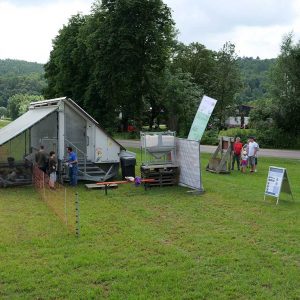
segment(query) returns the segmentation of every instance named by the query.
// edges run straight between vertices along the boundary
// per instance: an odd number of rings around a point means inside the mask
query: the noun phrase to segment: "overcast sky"
[[[219,50],[226,41],[232,41],[236,46],[238,56],[248,56],[266,58],[276,57],[279,53],[280,44],[284,34],[293,31],[297,42],[300,38],[300,0],[163,0],[171,8],[173,17],[176,23],[176,27],[179,31],[178,39],[185,43],[198,42],[204,44],[208,49]],[[67,24],[70,17],[78,12],[89,14],[93,0],[0,0],[0,59],[11,58],[44,63],[48,61],[50,52],[52,48],[52,40],[58,33],[63,24]]]

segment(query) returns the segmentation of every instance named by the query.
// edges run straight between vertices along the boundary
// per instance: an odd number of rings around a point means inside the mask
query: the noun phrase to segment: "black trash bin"
[[[122,178],[124,179],[126,177],[135,177],[135,172],[136,158],[134,157],[129,157],[124,156],[126,157],[121,157],[120,161],[121,161]]]

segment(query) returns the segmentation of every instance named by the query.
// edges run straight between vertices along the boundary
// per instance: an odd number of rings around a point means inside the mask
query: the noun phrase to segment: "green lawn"
[[[0,128],[4,127],[5,126],[11,122],[11,120],[7,119],[0,119]]]
[[[300,210],[299,161],[278,159],[260,158],[258,172],[254,174],[241,174],[236,171],[229,175],[218,175],[203,171],[203,182],[206,193],[201,196],[193,196],[186,193],[186,189],[181,187],[155,188],[147,191],[130,185],[120,186],[118,190],[110,190],[107,197],[103,191],[86,191],[83,186],[78,187],[81,204],[81,237],[77,239],[69,234],[30,187],[0,190],[0,299],[219,299],[300,299]],[[287,168],[295,200],[291,201],[289,195],[282,194],[282,199],[276,207],[274,198],[269,198],[264,203],[263,198],[269,164]],[[202,166],[206,165],[209,155],[203,155]]]

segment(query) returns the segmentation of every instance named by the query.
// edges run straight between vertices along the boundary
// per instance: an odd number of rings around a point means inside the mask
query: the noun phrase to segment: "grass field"
[[[11,122],[11,120],[7,119],[0,119],[0,128],[4,127],[5,126]]]
[[[1,190],[0,199],[0,299],[207,299],[300,299],[300,210],[299,161],[278,159],[260,158],[258,172],[254,174],[241,174],[236,171],[229,175],[217,175],[203,171],[203,182],[206,193],[201,196],[193,196],[186,193],[186,189],[181,187],[155,188],[147,191],[128,185],[120,186],[118,190],[110,190],[107,197],[103,191],[86,191],[82,185],[78,187],[81,204],[81,238],[71,236],[30,187]],[[275,205],[275,198],[269,198],[264,203],[263,198],[269,164],[287,168],[295,201],[291,201],[289,195],[283,194],[278,206]],[[208,155],[204,155],[202,161],[203,167],[207,163]]]

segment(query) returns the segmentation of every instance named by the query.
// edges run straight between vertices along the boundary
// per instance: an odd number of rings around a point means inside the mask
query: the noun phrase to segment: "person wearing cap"
[[[247,150],[249,165],[250,163],[250,171],[252,174],[255,170],[255,166],[256,164],[255,160],[258,149],[258,144],[254,141],[254,137],[252,136],[249,137],[249,142]]]

